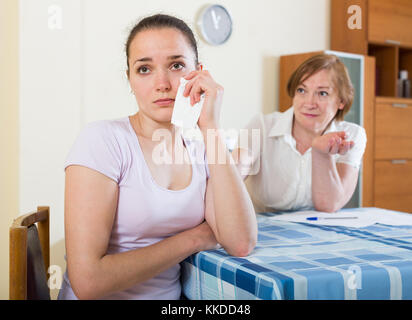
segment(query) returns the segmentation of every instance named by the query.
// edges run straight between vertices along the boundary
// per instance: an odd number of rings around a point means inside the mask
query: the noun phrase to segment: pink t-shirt
[[[202,140],[184,140],[192,165],[192,179],[190,185],[184,189],[175,191],[159,186],[154,180],[146,163],[136,135],[127,116],[120,119],[108,121],[97,121],[89,124],[84,128],[74,144],[65,162],[65,168],[71,165],[81,165],[100,172],[116,182],[119,187],[118,205],[106,254],[114,254],[148,246],[185,230],[199,225],[204,219],[206,182],[208,178],[208,170],[205,158],[205,147]],[[137,284],[124,291],[115,293],[107,296],[102,299],[179,299],[181,294],[180,275],[180,265],[178,264],[145,282]],[[77,299],[71,288],[66,269],[58,299]]]

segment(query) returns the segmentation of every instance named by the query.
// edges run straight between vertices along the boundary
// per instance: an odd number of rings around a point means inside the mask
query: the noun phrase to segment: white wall
[[[64,179],[63,164],[66,155],[80,129],[85,123],[99,119],[117,118],[135,113],[137,108],[129,89],[125,73],[126,64],[124,46],[129,30],[140,17],[159,12],[173,14],[183,19],[194,28],[194,20],[200,9],[210,2],[201,0],[153,0],[147,1],[123,0],[20,0],[20,212],[31,211],[39,205],[51,205],[51,264],[58,264],[64,268]],[[329,49],[329,20],[330,0],[223,0],[215,2],[225,6],[232,15],[234,26],[232,36],[226,44],[214,48],[199,40],[200,59],[218,82],[226,88],[221,122],[223,128],[242,128],[257,111],[267,113],[277,110],[278,88],[278,57],[285,54]],[[48,12],[49,7],[57,5],[61,10],[61,29],[50,29],[59,22],[55,11]]]

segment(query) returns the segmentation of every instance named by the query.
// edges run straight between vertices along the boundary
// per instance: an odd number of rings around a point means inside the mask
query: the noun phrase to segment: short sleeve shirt
[[[169,190],[157,184],[154,180],[144,158],[139,142],[128,117],[119,119],[93,122],[87,125],[76,140],[65,162],[65,168],[71,165],[77,165],[84,166],[99,172],[116,182],[119,188],[118,204],[112,229],[107,249],[107,254],[115,254],[148,246],[181,232],[199,225],[204,219],[205,201],[205,194],[208,175],[205,159],[205,147],[203,141],[196,139],[184,139],[185,144],[192,164],[192,179],[188,187],[181,190]],[[151,279],[135,285],[124,291],[112,294],[102,299],[179,299],[181,291],[180,282],[180,265],[178,264]],[[76,299],[66,272],[64,278],[64,283],[59,295],[59,299]]]
[[[292,135],[293,113],[293,106],[283,113],[277,112],[266,115],[259,114],[252,119],[246,128],[249,132],[248,149],[252,151],[255,159],[251,173],[245,182],[257,212],[272,211],[302,210],[313,208],[311,187],[312,183],[312,148],[308,149],[302,156],[296,148],[296,141]],[[329,132],[346,131],[347,139],[355,142],[354,147],[344,155],[337,154],[333,156],[336,163],[343,163],[359,169],[361,165],[366,143],[366,134],[364,128],[353,123],[334,120],[325,133]],[[259,136],[258,143],[253,146],[253,142],[251,138],[251,131],[257,131],[248,129],[257,129]]]

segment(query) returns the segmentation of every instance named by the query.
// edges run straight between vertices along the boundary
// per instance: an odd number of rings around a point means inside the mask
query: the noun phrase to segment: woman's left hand
[[[186,96],[190,96],[191,106],[200,101],[201,94],[205,94],[205,98],[202,110],[199,118],[198,123],[200,129],[215,128],[219,128],[220,111],[222,103],[224,90],[223,87],[216,83],[207,70],[199,71],[193,71],[183,78],[189,81],[186,85],[183,95]]]
[[[313,140],[312,144],[312,148],[317,151],[321,153],[330,155],[337,154],[344,155],[354,146],[354,142],[345,140],[346,138],[346,134],[343,130],[339,132],[331,132],[324,135],[318,137]]]

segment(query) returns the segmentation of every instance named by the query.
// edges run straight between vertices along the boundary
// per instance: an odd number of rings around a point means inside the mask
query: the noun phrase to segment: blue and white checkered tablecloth
[[[412,299],[412,226],[393,226],[377,224],[362,228],[354,228],[338,226],[327,226],[272,220],[273,214],[258,214],[258,244],[250,256],[239,258],[230,256],[222,249],[201,252],[186,259],[182,264],[182,285],[184,294],[190,299],[238,299],[242,300],[257,299],[284,299],[288,300],[299,299],[368,299]]]

